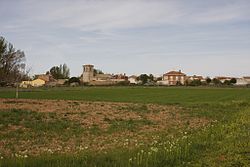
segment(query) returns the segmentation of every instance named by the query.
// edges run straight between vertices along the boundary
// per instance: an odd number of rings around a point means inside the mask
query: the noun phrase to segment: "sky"
[[[39,74],[44,73],[54,66],[66,63],[70,69],[71,76],[81,76],[83,64],[93,64],[96,68],[108,73],[126,73],[127,75],[149,73],[159,76],[171,70],[181,70],[188,75],[219,76],[250,76],[250,0],[210,0],[206,1],[200,0],[41,0],[0,0],[0,36],[4,37],[17,48],[25,51],[27,68],[31,74]]]

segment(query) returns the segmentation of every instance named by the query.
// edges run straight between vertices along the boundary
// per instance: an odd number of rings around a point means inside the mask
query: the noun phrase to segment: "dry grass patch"
[[[127,103],[99,102],[92,102],[65,100],[54,100],[0,99],[0,110],[1,114],[0,133],[0,151],[3,155],[10,156],[15,156],[15,153],[31,155],[37,155],[45,153],[75,153],[83,151],[101,151],[116,148],[134,148],[149,144],[154,141],[156,136],[165,135],[173,135],[187,129],[193,129],[200,128],[208,124],[210,120],[203,118],[191,117],[187,112],[183,112],[182,108],[177,106],[171,105],[141,104]]]

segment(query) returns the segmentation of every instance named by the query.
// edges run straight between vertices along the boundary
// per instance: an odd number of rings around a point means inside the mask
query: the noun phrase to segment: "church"
[[[81,79],[83,83],[86,83],[90,85],[114,85],[120,82],[128,81],[128,76],[127,78],[126,74],[115,74],[117,75],[111,74],[107,74],[99,73],[94,69],[94,65],[86,64],[88,65],[83,65],[83,70],[82,77]]]

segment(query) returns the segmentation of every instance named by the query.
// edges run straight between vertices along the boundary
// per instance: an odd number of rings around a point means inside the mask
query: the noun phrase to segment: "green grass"
[[[183,136],[176,138],[162,138],[159,140],[146,147],[142,147],[136,150],[113,150],[109,152],[100,154],[101,153],[88,153],[73,155],[44,155],[37,157],[10,159],[5,159],[0,161],[0,165],[6,167],[11,166],[25,166],[29,167],[34,166],[47,166],[52,167],[57,166],[63,167],[70,166],[93,167],[97,166],[100,167],[163,167],[172,166],[170,167],[181,166],[185,167],[188,166],[219,166],[246,167],[250,165],[250,157],[249,153],[250,147],[250,108],[249,107],[237,111],[229,118],[221,122],[215,123],[199,131],[193,132],[183,132]]]
[[[139,126],[142,125],[150,125],[154,124],[150,121],[146,119],[138,120],[133,120],[131,119],[127,120],[117,119],[119,120],[115,119],[117,120],[107,120],[111,125],[108,130],[107,132],[110,133],[121,131],[127,130],[132,131],[137,131]]]
[[[55,136],[63,138],[64,140],[68,139],[74,135],[80,135],[85,131],[78,122],[74,122],[66,119],[59,119],[55,117],[56,113],[45,113],[13,109],[9,111],[0,111],[0,121],[1,119],[0,126],[1,124],[0,130],[3,131],[9,127],[12,126],[21,127],[23,128],[18,128],[13,130],[9,133],[2,134],[0,135],[0,139],[10,139],[17,140],[17,141],[21,139],[28,140],[35,137],[39,136],[41,137],[46,135],[47,138]]]
[[[153,87],[113,87],[85,87],[83,88],[67,88],[33,89],[29,90],[23,89],[19,94],[19,98],[36,99],[55,99],[76,100],[99,101],[123,102],[144,103],[172,104],[190,104],[207,103],[211,103],[226,102],[234,100],[241,101],[239,100],[250,101],[250,89],[246,88],[189,88],[183,87],[179,88]],[[12,89],[0,89],[0,98],[15,98],[15,91]]]
[[[89,87],[85,88],[41,89],[35,89],[31,91],[24,91],[20,92],[20,98],[35,99],[57,99],[76,100],[99,101],[145,103],[134,107],[121,108],[121,110],[140,112],[147,112],[148,110],[144,104],[149,103],[173,105],[184,108],[183,111],[196,118],[205,117],[213,121],[210,125],[200,129],[186,129],[166,135],[159,134],[160,138],[158,138],[152,143],[133,150],[118,148],[101,153],[87,152],[72,155],[64,154],[43,155],[25,158],[5,158],[0,161],[0,166],[28,166],[57,166],[64,167],[68,166],[99,167],[147,167],[188,166],[224,166],[239,167],[250,166],[250,89],[244,88],[188,88],[184,87],[180,88],[167,88],[161,87],[157,88],[127,87]],[[7,114],[0,111],[1,131],[10,123],[31,128],[38,131],[52,133],[59,131],[65,132],[66,127],[70,127],[77,130],[68,134],[73,135],[78,133],[79,128],[77,123],[71,121],[54,119],[55,115],[44,115],[39,113],[24,111],[18,114],[14,110]],[[110,120],[106,119],[111,125],[107,131],[111,133],[118,131],[128,130],[131,131],[136,130],[139,125],[150,125],[151,123],[146,120]],[[14,90],[8,89],[0,90],[0,98],[14,98],[15,94]],[[96,124],[89,130],[91,134],[97,135],[103,133]],[[29,122],[36,121],[37,127],[33,127]],[[7,135],[17,135],[23,132],[17,132]],[[46,118],[46,122],[42,121]],[[53,125],[54,127],[48,126]]]

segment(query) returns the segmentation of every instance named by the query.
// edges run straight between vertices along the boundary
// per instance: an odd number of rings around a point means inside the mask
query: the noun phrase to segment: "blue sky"
[[[250,0],[211,0],[207,1],[199,0],[52,0],[0,0],[0,35],[5,37],[10,42],[26,53],[27,66],[31,68],[31,74],[44,73],[53,66],[65,63],[69,66],[72,76],[80,76],[83,64],[94,64],[97,68],[109,73],[125,73],[129,75],[133,74],[150,73],[160,75],[170,70],[181,70],[189,75],[218,76],[250,76]]]

